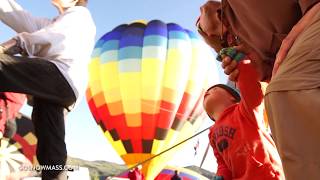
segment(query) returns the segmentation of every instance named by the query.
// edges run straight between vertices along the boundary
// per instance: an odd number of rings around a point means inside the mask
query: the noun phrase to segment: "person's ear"
[[[236,98],[231,95],[230,94],[229,100],[235,103],[237,103],[237,102]]]

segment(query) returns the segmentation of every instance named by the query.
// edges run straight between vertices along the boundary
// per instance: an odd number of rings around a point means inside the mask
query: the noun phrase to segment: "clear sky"
[[[148,20],[159,19],[167,23],[172,22],[176,23],[187,29],[196,31],[195,22],[200,13],[199,8],[207,0],[89,0],[89,7],[97,27],[97,34],[96,39],[98,39],[104,34],[120,24],[127,23],[137,20]],[[84,98],[81,104],[67,116],[66,125],[66,138],[68,153],[71,156],[89,160],[105,160],[119,163],[123,163],[111,146],[100,131],[91,115]],[[171,161],[171,164],[182,166],[193,164],[199,165],[205,149],[207,145],[207,131],[199,137],[193,140]],[[52,18],[57,15],[56,9],[51,5],[50,0],[16,0],[20,4],[34,15],[39,16]],[[15,33],[1,23],[0,28],[0,41],[2,42],[12,37]],[[214,170],[216,166],[211,152],[205,163],[206,169]],[[200,148],[198,153],[194,158],[193,146],[199,138]],[[30,115],[30,107],[24,106],[22,111]],[[220,71],[220,78],[224,83],[225,79]],[[209,126],[211,122],[207,122],[202,128]],[[191,158],[183,158],[185,157],[193,157]]]

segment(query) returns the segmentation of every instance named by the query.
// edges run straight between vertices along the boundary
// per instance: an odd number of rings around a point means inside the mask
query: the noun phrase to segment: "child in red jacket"
[[[211,127],[209,135],[210,143],[213,148],[218,165],[217,175],[216,179],[231,180],[231,179],[244,180],[262,180],[285,179],[284,176],[280,159],[273,141],[269,134],[265,130],[263,122],[263,94],[259,80],[258,74],[252,64],[248,59],[239,63],[238,68],[240,72],[237,83],[241,93],[241,99],[235,90],[228,86],[221,84],[215,85],[208,89],[204,97],[204,107],[208,115],[211,119],[216,120],[214,125]]]

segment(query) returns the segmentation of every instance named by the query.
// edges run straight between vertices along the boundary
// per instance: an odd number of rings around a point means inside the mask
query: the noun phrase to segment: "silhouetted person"
[[[176,169],[174,172],[174,174],[171,178],[171,180],[181,180],[182,179],[179,175],[179,173]]]

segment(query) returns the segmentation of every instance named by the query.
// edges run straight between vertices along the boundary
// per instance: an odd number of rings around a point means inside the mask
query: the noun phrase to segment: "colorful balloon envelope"
[[[37,138],[36,138],[34,129],[32,121],[29,117],[21,113],[20,112],[16,119],[17,128],[17,132],[16,133],[10,141],[10,143],[19,148],[19,151],[25,155],[33,164],[38,164],[38,162],[36,156],[36,152]]]
[[[6,179],[7,176],[14,177],[13,179],[21,179],[16,177],[22,177],[30,175],[32,173],[31,171],[21,170],[21,166],[29,167],[33,164],[37,164],[36,153],[36,147],[37,139],[34,134],[34,130],[33,125],[31,119],[26,116],[20,113],[16,119],[17,127],[17,132],[10,141],[4,139],[0,140],[1,145],[0,146],[0,179]]]
[[[158,20],[153,20],[146,24],[139,22],[121,25],[106,34],[97,41],[89,68],[90,74],[89,86],[87,90],[87,101],[94,118],[106,137],[127,165],[131,167],[171,147],[182,140],[193,135],[196,130],[206,117],[202,107],[202,100],[205,90],[210,86],[218,82],[218,73],[214,56],[211,50],[196,34],[173,23],[166,24]],[[143,173],[147,179],[154,179],[170,159],[178,147],[143,164]]]
[[[191,170],[185,168],[173,167],[167,166],[159,173],[155,179],[156,180],[171,180],[172,176],[174,175],[176,170],[178,171],[178,174],[181,179],[182,180],[209,180],[209,179]]]
[[[194,171],[184,168],[175,167],[169,166],[165,166],[167,167],[163,168],[161,172],[156,176],[155,180],[171,180],[172,177],[175,173],[175,171],[178,171],[178,174],[181,179],[182,180],[209,180],[209,179]],[[118,177],[127,178],[128,178],[128,172],[122,174]]]

